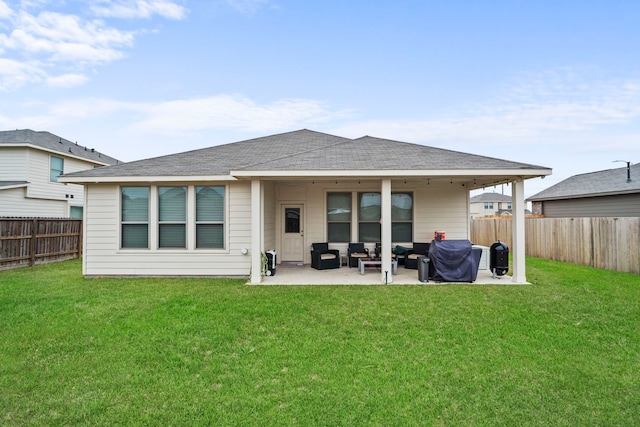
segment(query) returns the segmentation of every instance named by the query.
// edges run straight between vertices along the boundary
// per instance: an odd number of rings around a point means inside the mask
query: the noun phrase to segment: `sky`
[[[553,168],[552,176],[525,181],[527,198],[575,174],[625,167],[619,160],[640,163],[640,1],[634,0],[393,0],[309,1],[295,0],[28,0],[20,1],[0,0],[0,130],[25,129],[48,131],[126,162],[306,128],[350,138],[370,135]],[[509,188],[485,189],[510,194]]]

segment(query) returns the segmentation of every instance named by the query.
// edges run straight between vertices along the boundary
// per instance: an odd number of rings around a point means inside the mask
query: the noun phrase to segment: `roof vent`
[[[620,160],[616,160],[612,162],[622,162],[627,164],[627,178],[626,182],[629,183],[631,182],[631,175],[630,177],[631,168],[630,170],[631,163],[630,161]]]

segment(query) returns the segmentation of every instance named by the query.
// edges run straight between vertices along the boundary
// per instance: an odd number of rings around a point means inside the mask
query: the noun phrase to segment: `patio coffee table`
[[[376,260],[365,258],[358,258],[358,265],[361,276],[365,274],[365,266],[381,266],[382,261],[380,259]],[[392,260],[392,274],[397,276],[397,268],[398,264],[397,260]]]

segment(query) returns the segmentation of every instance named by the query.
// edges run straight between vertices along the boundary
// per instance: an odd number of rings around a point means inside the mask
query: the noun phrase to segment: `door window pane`
[[[285,233],[300,233],[300,208],[285,208]]]

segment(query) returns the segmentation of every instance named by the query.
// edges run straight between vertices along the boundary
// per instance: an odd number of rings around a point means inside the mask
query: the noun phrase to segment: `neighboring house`
[[[527,199],[532,202],[532,210],[534,214],[543,215],[550,218],[571,217],[640,217],[640,163],[626,167],[582,174],[573,176],[546,189]]]
[[[64,182],[84,184],[87,197],[84,228],[83,275],[249,276],[252,283],[261,283],[262,253],[275,248],[278,262],[310,263],[310,245],[315,242],[326,242],[346,255],[347,242],[381,243],[382,253],[389,253],[382,260],[380,283],[385,283],[385,271],[391,271],[391,253],[393,245],[432,241],[435,230],[446,231],[446,239],[469,239],[469,190],[508,182],[512,184],[514,204],[522,214],[514,216],[513,282],[526,283],[524,260],[524,180],[551,174],[548,168],[368,136],[352,139],[306,130],[301,130],[182,153],[67,174],[59,178]]]
[[[469,202],[470,208],[470,214],[471,218],[477,218],[477,217],[501,215],[505,213],[510,215],[512,207],[511,196],[509,196],[493,192],[484,193],[471,197]]]
[[[83,214],[84,193],[81,185],[58,182],[58,175],[98,167],[117,164],[118,161],[104,154],[64,139],[49,132],[41,132],[25,129],[26,130],[0,131],[0,217],[13,216],[29,216],[82,218]]]

